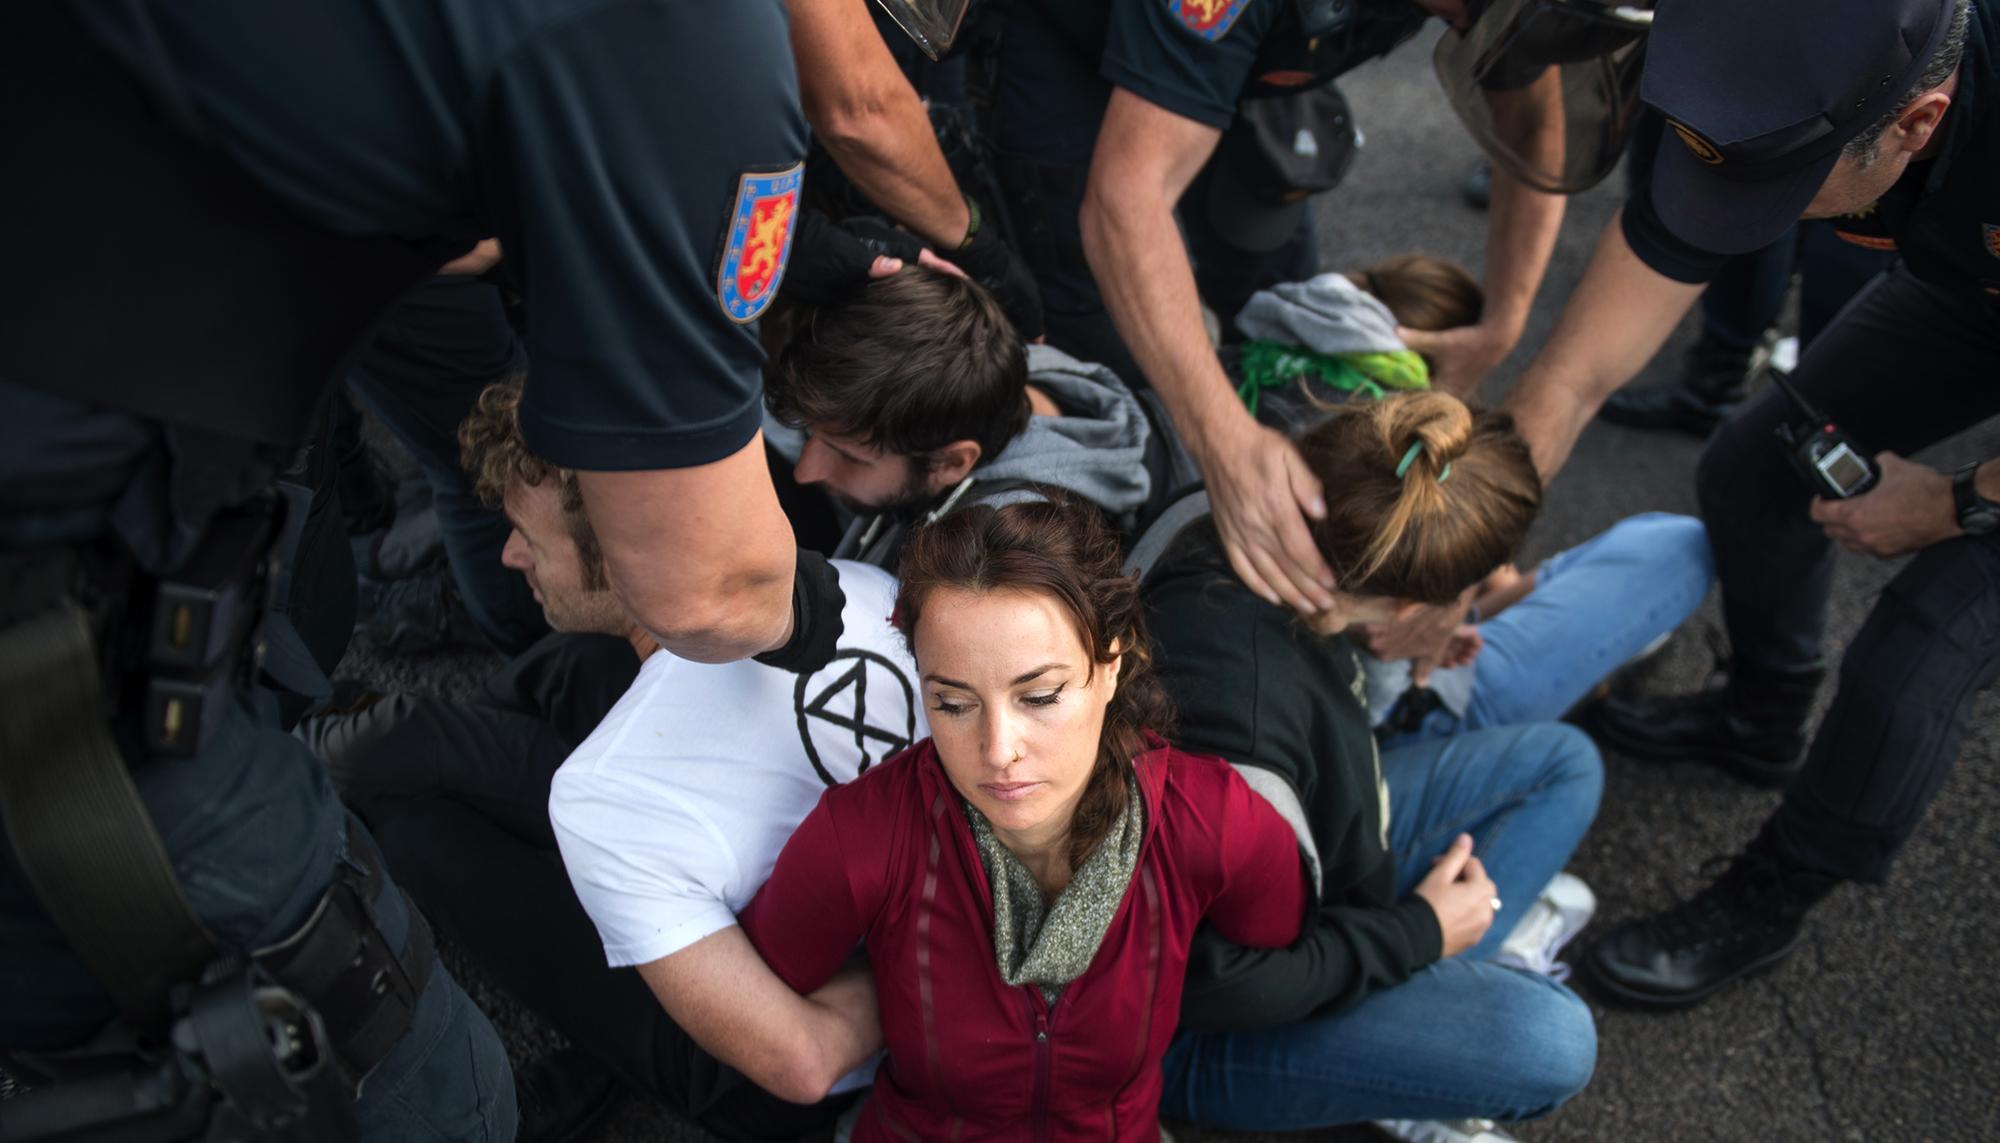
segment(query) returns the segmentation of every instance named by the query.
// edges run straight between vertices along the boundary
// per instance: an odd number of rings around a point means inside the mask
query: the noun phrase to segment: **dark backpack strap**
[[[0,630],[0,814],[16,861],[44,908],[126,1017],[140,1028],[160,1028],[167,1021],[172,986],[193,980],[218,954],[212,939],[194,915],[109,730],[90,625],[81,609],[66,599],[60,605]]]
[[[1187,528],[1208,518],[1210,514],[1210,500],[1205,490],[1197,489],[1176,501],[1159,514],[1145,530],[1133,547],[1126,561],[1125,571],[1143,582],[1172,544]]]

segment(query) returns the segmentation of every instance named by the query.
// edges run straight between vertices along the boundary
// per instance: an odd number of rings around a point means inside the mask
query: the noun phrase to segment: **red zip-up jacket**
[[[1239,946],[1279,947],[1297,938],[1308,893],[1294,834],[1272,808],[1219,759],[1181,753],[1157,741],[1135,762],[1146,813],[1138,865],[1095,958],[1052,1008],[1034,986],[1007,986],[995,964],[992,895],[959,799],[927,739],[845,786],[830,789],[788,842],[769,880],[740,918],[745,930],[772,969],[801,994],[823,986],[862,939],[871,957],[888,1054],[856,1131],[855,1140],[1157,1141],[1162,1058],[1176,1024],[1190,939],[1204,919]]]

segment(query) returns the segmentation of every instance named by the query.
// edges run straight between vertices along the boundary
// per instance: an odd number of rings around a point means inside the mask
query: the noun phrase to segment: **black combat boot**
[[[1782,787],[1803,766],[1807,723],[1816,692],[1825,673],[1823,667],[1792,671],[1771,670],[1738,659],[1730,666],[1724,685],[1685,695],[1610,697],[1589,704],[1576,720],[1601,743],[1619,753],[1646,760],[1665,761],[1688,759],[1712,761],[1756,786]]]
[[[1682,375],[1677,381],[1616,392],[1604,403],[1598,415],[1612,423],[1640,429],[1668,429],[1705,437],[1745,397],[1750,379],[1768,363],[1768,351],[1762,344],[1749,350],[1730,349],[1704,337],[1689,353]]]
[[[1596,942],[1579,961],[1584,975],[1606,1001],[1642,1007],[1667,1008],[1691,1006],[1734,981],[1776,965],[1798,945],[1806,913],[1839,883],[1839,878],[1804,867],[1778,853],[1761,837],[1731,863],[1718,879],[1684,903],[1654,916],[1624,923]]]

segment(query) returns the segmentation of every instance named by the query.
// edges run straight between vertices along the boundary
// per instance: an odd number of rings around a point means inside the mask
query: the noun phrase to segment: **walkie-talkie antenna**
[[[1789,381],[1783,373],[1773,370],[1770,375],[1772,379],[1807,419],[1815,422],[1830,423]]]

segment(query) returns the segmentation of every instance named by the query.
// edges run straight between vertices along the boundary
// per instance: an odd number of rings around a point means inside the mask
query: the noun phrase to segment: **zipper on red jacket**
[[[1030,1004],[1035,1016],[1033,1097],[1031,1107],[1034,1141],[1044,1143],[1048,1140],[1048,1107],[1052,1049],[1050,1041],[1049,1014],[1044,999],[1035,985],[1028,985]]]

